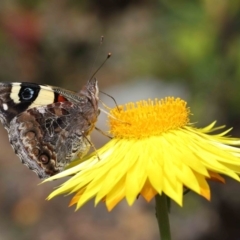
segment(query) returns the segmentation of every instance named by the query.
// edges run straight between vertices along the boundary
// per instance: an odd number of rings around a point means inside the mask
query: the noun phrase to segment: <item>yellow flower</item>
[[[181,206],[184,188],[188,188],[210,201],[210,191],[207,178],[224,182],[224,178],[218,174],[223,174],[239,181],[240,165],[240,149],[234,146],[240,146],[240,139],[225,136],[230,130],[213,135],[208,134],[224,127],[214,128],[215,122],[202,129],[195,128],[189,121],[190,110],[186,106],[186,102],[178,98],[176,99],[169,97],[161,100],[157,99],[126,104],[110,111],[109,120],[110,132],[114,138],[96,152],[98,156],[94,153],[84,159],[75,161],[71,164],[69,169],[46,180],[49,181],[71,175],[75,175],[50,194],[48,200],[60,194],[68,194],[75,193],[70,205],[77,204],[77,209],[90,199],[95,198],[95,205],[103,199],[109,211],[125,197],[130,206],[132,205],[139,195],[150,201],[155,195],[164,193]]]

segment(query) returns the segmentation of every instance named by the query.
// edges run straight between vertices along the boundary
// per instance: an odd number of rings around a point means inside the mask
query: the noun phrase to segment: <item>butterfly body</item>
[[[24,164],[30,169],[37,173],[38,177],[43,179],[62,171],[66,165],[75,158],[84,156],[90,148],[90,133],[94,128],[99,114],[98,103],[98,88],[96,79],[91,79],[78,94],[74,92],[59,88],[46,85],[41,85],[30,83],[0,83],[0,120],[5,128],[8,132],[10,143],[23,164]]]

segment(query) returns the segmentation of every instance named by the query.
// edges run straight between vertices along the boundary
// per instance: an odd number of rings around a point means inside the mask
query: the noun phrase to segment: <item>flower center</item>
[[[121,105],[111,110],[109,117],[110,132],[114,137],[119,138],[141,138],[160,135],[165,132],[185,126],[189,122],[189,118],[190,110],[186,107],[187,103],[179,98],[168,97],[160,100],[158,99],[145,101],[141,101],[134,103],[128,103],[124,105]]]

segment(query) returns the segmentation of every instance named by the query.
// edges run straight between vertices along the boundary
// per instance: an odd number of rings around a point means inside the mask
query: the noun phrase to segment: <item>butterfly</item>
[[[52,86],[25,82],[20,83],[16,82],[12,83],[0,83],[0,120],[4,127],[8,133],[10,143],[16,154],[20,159],[22,163],[37,174],[40,179],[45,179],[62,171],[71,161],[77,157],[83,157],[88,151],[91,145],[90,138],[90,132],[94,129],[97,118],[100,112],[98,105],[99,98],[98,97],[99,92],[97,80],[94,78],[89,80],[79,93]]]

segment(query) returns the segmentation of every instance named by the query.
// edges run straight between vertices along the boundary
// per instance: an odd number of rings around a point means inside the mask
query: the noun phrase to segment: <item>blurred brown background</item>
[[[162,97],[168,95],[179,96],[187,100],[193,112],[192,122],[199,122],[199,127],[218,119],[218,123],[234,127],[232,135],[240,137],[240,0],[201,0],[197,1],[187,0],[176,1],[158,0],[54,0],[50,1],[30,0],[0,0],[0,81],[27,81],[59,86],[73,90],[80,89],[94,70],[102,63],[108,52],[112,52],[113,56],[100,71],[97,76],[101,90],[113,95],[119,103],[152,97]],[[0,127],[0,240],[29,240],[72,239],[91,240],[100,239],[153,240],[158,239],[158,230],[154,215],[154,203],[147,204],[140,198],[131,208],[123,201],[109,214],[102,203],[95,208],[91,201],[77,212],[67,207],[70,197],[58,197],[49,202],[44,199],[61,182],[55,182],[38,186],[40,182],[35,174],[22,165],[14,154],[8,142],[5,130]],[[192,193],[185,196],[183,209],[173,203],[171,215],[171,222],[173,239],[180,240],[219,240],[240,239],[240,185],[228,179],[226,185],[211,183],[212,191],[212,199],[210,203]],[[99,133],[93,133],[93,141],[96,146],[101,146],[107,139]],[[106,37],[94,65],[101,34]],[[106,129],[104,113],[100,115],[98,127]],[[101,96],[104,102],[110,105],[114,104],[107,97]]]

